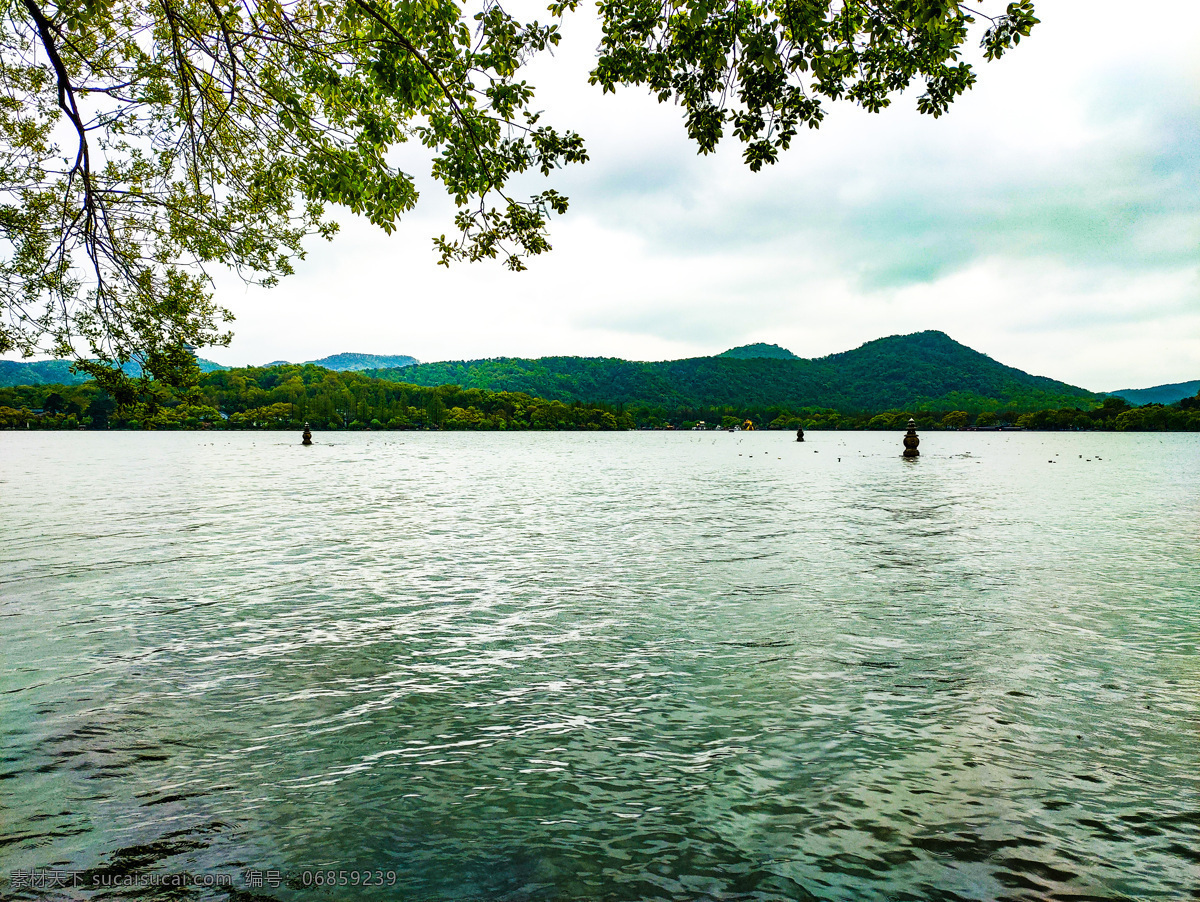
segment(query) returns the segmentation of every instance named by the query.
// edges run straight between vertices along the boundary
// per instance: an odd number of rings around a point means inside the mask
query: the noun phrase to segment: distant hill
[[[720,357],[740,359],[800,359],[792,352],[775,344],[755,343],[730,349],[718,355]]]
[[[366,370],[407,367],[418,363],[416,358],[406,355],[379,355],[345,352],[319,359],[306,361],[304,363],[320,366],[333,371],[362,371]],[[265,367],[291,365],[288,360],[277,360],[261,365]]]
[[[84,383],[91,378],[85,374],[71,373],[71,362],[64,360],[34,361],[33,362],[0,360],[0,387],[49,384],[76,385]],[[199,357],[197,361],[202,373],[226,370],[230,368]],[[135,363],[126,364],[125,371],[131,375],[139,375],[141,371],[140,366]]]
[[[389,380],[425,386],[453,384],[496,391],[515,391],[568,402],[634,404],[673,410],[723,406],[823,407],[848,412],[905,408],[960,409],[972,412],[1004,406],[1022,410],[1097,405],[1102,397],[1084,389],[1008,367],[955,341],[943,332],[930,331],[879,339],[847,352],[816,359],[718,356],[659,362],[640,362],[611,358],[550,357],[535,359],[509,358],[417,364],[402,369],[371,370],[368,374]]]
[[[1124,389],[1108,393],[1110,395],[1120,397],[1132,404],[1141,405],[1152,403],[1171,404],[1183,399],[1195,396],[1200,390],[1200,379],[1187,382],[1160,385],[1142,389]]]
[[[506,358],[421,364],[407,355],[338,354],[309,362],[331,370],[356,371],[392,382],[429,386],[452,385],[496,391],[512,391],[558,401],[640,406],[671,411],[732,406],[740,409],[829,407],[844,413],[908,409],[980,411],[1001,408],[1026,411],[1065,407],[1094,408],[1104,396],[1004,365],[936,330],[878,339],[849,351],[813,359],[801,358],[776,345],[761,343],[731,349],[722,355],[646,363],[613,358],[548,357],[534,359]],[[0,386],[82,383],[65,361],[23,363],[0,361]],[[1194,395],[1200,381],[1118,393],[1135,403]],[[1136,399],[1129,395],[1174,388],[1175,393]],[[229,368],[201,359],[205,373]]]
[[[418,363],[416,358],[405,355],[377,355],[346,352],[333,355],[320,359],[306,362],[337,371],[360,371],[374,369],[407,367]]]

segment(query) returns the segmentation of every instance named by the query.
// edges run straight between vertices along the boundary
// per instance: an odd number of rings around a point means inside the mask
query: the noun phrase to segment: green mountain
[[[0,360],[0,387],[52,384],[69,385],[78,385],[90,380],[90,376],[70,372],[71,361],[59,360],[39,361],[29,362]],[[230,368],[199,357],[197,361],[202,374],[225,370]],[[141,369],[135,362],[125,365],[125,371],[131,375],[138,375]]]
[[[912,415],[922,430],[960,427],[969,423],[970,414],[939,408],[847,412],[811,407],[792,409],[763,404],[667,409],[635,405],[567,403],[513,392],[498,392],[448,385],[425,387],[379,379],[357,372],[337,372],[313,365],[288,365],[209,372],[186,394],[164,390],[154,408],[137,403],[122,407],[93,381],[78,385],[45,384],[0,388],[0,429],[300,429],[306,422],[316,429],[445,429],[449,430],[691,428],[700,420],[724,429],[751,419],[759,429],[902,429]],[[1156,404],[1132,408],[1121,398],[1107,397],[1101,406],[1083,412],[1073,406],[1023,412],[1011,407],[981,411],[976,425],[1012,424],[1030,429],[1200,432],[1200,409],[1187,399],[1175,407]]]
[[[457,385],[467,389],[516,392],[568,403],[620,404],[676,412],[727,407],[749,410],[823,408],[848,413],[889,410],[963,410],[971,412],[1001,408],[1016,411],[1097,406],[1103,397],[1083,389],[1008,367],[957,342],[938,331],[877,339],[853,350],[814,359],[799,358],[777,345],[761,344],[738,347],[717,356],[647,363],[613,358],[548,357],[536,359],[508,358],[418,364],[410,357],[342,353],[310,362],[327,370],[356,371],[391,382],[425,386]],[[0,386],[82,383],[65,361],[22,363],[0,361]],[[227,369],[209,361],[200,360],[204,372]],[[376,363],[388,364],[383,368],[367,368]]]
[[[1153,403],[1164,404],[1171,404],[1186,398],[1195,397],[1200,390],[1200,379],[1181,383],[1165,384],[1142,389],[1125,389],[1107,393],[1111,396],[1120,397],[1133,404],[1140,405]]]
[[[716,356],[739,359],[800,359],[792,352],[775,344],[755,343],[730,349]]]
[[[929,331],[879,339],[847,352],[814,359],[799,358],[720,356],[657,362],[640,362],[611,358],[548,357],[536,359],[509,358],[417,364],[400,370],[374,370],[370,374],[386,380],[426,386],[451,385],[497,391],[515,391],[567,402],[630,404],[673,410],[716,407],[822,407],[847,412],[893,409],[960,409],[973,412],[1002,406],[1022,410],[1068,407],[1092,408],[1102,398],[1084,389],[1008,367],[957,342],[942,332]]]

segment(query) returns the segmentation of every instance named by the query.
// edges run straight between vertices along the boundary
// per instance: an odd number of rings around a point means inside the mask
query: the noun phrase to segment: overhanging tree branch
[[[227,265],[248,280],[268,285],[291,272],[309,234],[334,235],[330,204],[342,205],[387,230],[418,201],[414,178],[388,163],[392,148],[414,136],[429,150],[430,172],[456,203],[459,238],[434,240],[442,262],[501,257],[514,270],[548,248],[548,217],[565,212],[568,200],[549,188],[520,203],[511,197],[511,179],[535,167],[548,176],[560,165],[587,160],[581,137],[540,123],[532,88],[518,77],[523,64],[558,41],[558,25],[521,24],[490,0],[481,0],[472,36],[469,13],[453,0],[390,5],[373,0],[234,0],[23,0],[0,8],[0,165],[0,351],[71,353],[113,365],[136,355],[168,379],[185,343],[199,347],[227,341],[227,313],[213,301],[210,266]],[[703,152],[714,148],[730,124],[751,170],[775,161],[803,123],[815,129],[825,117],[824,103],[844,98],[877,112],[917,77],[927,82],[918,108],[938,116],[975,78],[957,59],[974,14],[954,5],[892,0],[852,0],[837,6],[782,0],[751,4],[730,0],[599,0],[604,32],[591,81],[606,90],[644,84],[656,97],[683,105],[689,133]],[[1012,0],[983,36],[989,58],[1017,43],[1036,24],[1030,0]],[[73,159],[60,160],[53,139],[64,115],[77,141]],[[575,8],[576,0],[561,0],[550,9],[556,18]]]

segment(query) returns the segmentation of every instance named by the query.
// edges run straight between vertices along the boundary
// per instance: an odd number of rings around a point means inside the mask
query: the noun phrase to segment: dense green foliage
[[[449,386],[427,388],[383,381],[352,372],[335,372],[309,364],[226,370],[205,375],[197,387],[181,391],[162,385],[129,403],[119,405],[95,382],[74,386],[28,386],[0,389],[0,426],[12,428],[223,428],[300,429],[307,422],[317,429],[418,428],[461,429],[629,429],[636,425],[628,415],[606,405],[566,404],[516,393],[483,391]]]
[[[666,408],[642,405],[592,404],[543,399],[517,392],[499,392],[449,385],[425,387],[377,379],[355,372],[335,372],[311,365],[286,365],[212,372],[203,377],[199,386],[182,392],[156,383],[155,391],[128,404],[118,404],[95,382],[72,386],[40,385],[0,388],[0,428],[300,429],[306,421],[318,429],[439,429],[452,430],[694,428],[731,428],[749,421],[760,429],[903,429],[912,416],[922,429],[994,428],[1002,425],[1030,429],[1111,430],[1200,430],[1200,395],[1169,407],[1155,404],[1133,408],[1120,398],[1106,398],[1101,406],[1086,410],[1076,406],[1026,412],[1014,406],[974,414],[954,409],[895,409],[849,413],[814,406],[738,405]]]
[[[1136,408],[1117,398],[1107,398],[1101,406],[1086,410],[1076,406],[1029,411],[1010,406],[973,414],[966,411],[941,408],[912,408],[848,413],[820,407],[785,408],[773,405],[767,406],[688,408],[672,410],[634,406],[624,408],[640,427],[663,428],[690,428],[700,421],[707,427],[733,428],[749,420],[759,429],[854,430],[904,430],[911,417],[921,430],[942,429],[981,429],[1014,428],[1035,430],[1174,431],[1200,431],[1200,396],[1169,407],[1154,404]]]
[[[567,209],[567,199],[551,188],[519,198],[507,188],[518,175],[587,160],[581,137],[543,124],[522,67],[559,43],[559,20],[579,0],[553,0],[550,24],[519,21],[492,0],[465,5],[446,0],[10,0],[0,7],[0,348],[72,358],[123,398],[133,391],[120,366],[134,359],[156,380],[186,387],[196,378],[187,348],[227,343],[230,312],[215,304],[209,273],[214,265],[232,267],[248,280],[269,284],[291,273],[309,235],[334,235],[333,205],[345,208],[390,232],[418,200],[417,179],[397,166],[399,144],[420,143],[430,171],[457,205],[456,234],[433,239],[442,261],[499,258],[514,269],[548,248],[548,218]],[[749,2],[601,0],[602,38],[590,80],[605,91],[636,84],[685,109],[687,131],[703,153],[713,149],[728,129],[742,144],[751,170],[775,160],[801,127],[818,127],[828,102],[846,100],[876,113],[916,81],[924,86],[917,110],[938,117],[976,78],[960,54],[978,17],[985,57],[995,60],[1036,25],[1031,0],[1014,0],[993,15],[940,0],[838,0]]]
[[[775,359],[800,359],[794,353],[778,345],[761,342],[732,348],[718,355],[718,357],[742,359],[770,358]]]
[[[711,357],[649,363],[607,358],[548,357],[535,360],[510,358],[421,364],[398,371],[372,371],[378,377],[425,385],[455,384],[482,389],[516,391],[566,401],[600,401],[665,409],[733,407],[828,408],[848,413],[896,409],[984,411],[1010,407],[1023,411],[1070,406],[1093,407],[1101,398],[1083,389],[1007,367],[935,331],[878,339],[854,350],[817,359],[790,359]]]

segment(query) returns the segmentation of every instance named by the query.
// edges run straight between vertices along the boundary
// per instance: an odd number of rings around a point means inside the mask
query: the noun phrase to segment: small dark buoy
[[[797,428],[796,442],[804,442],[804,432],[802,428]]]
[[[915,458],[919,456],[919,438],[916,432],[916,426],[915,419],[910,418],[906,435],[904,437],[903,442],[904,446],[903,457],[908,458]]]
[[[312,439],[312,434],[308,423],[306,422],[302,436],[302,445],[306,446],[310,446],[313,444]]]

